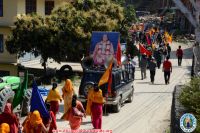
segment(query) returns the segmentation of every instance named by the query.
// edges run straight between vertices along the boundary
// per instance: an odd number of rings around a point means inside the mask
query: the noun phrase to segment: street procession
[[[199,18],[200,0],[193,1],[179,0],[165,0],[159,1],[153,0],[149,1],[145,0],[43,0],[20,0],[14,1],[0,0],[0,133],[200,133],[200,59],[200,44]]]

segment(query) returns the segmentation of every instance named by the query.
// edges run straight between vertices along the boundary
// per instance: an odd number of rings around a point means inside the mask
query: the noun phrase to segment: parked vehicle
[[[123,103],[126,101],[128,102],[132,102],[133,100],[134,89],[132,76],[129,76],[132,74],[127,72],[124,68],[123,70],[125,64],[127,63],[127,59],[124,55],[122,58],[123,60],[122,64],[123,66],[122,68],[118,68],[116,67],[112,69],[112,86],[111,95],[109,95],[105,104],[113,106],[112,107],[114,112],[119,112]],[[105,71],[105,69],[101,69],[93,67],[92,66],[92,59],[87,57],[82,63],[82,66],[84,70],[83,76],[81,82],[79,89],[79,100],[84,104],[86,104],[87,100],[87,96],[89,89],[95,84],[93,83],[98,83],[101,77]],[[103,94],[104,98],[107,94],[107,84],[106,84],[101,87]]]
[[[13,99],[15,94],[19,88],[21,82],[20,77],[12,76],[4,76],[6,77],[1,77],[0,80],[0,112],[1,114],[4,110],[5,106],[7,102],[7,101],[12,102]],[[32,92],[32,89],[27,89],[25,93],[25,96],[23,101],[22,104],[23,105],[21,109],[23,115],[28,114],[29,110],[30,101]]]

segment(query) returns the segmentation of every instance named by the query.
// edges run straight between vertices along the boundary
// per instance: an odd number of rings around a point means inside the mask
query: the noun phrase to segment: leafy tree
[[[138,18],[137,20],[135,9],[133,5],[131,4],[126,4],[129,3],[125,0],[112,0],[115,2],[119,4],[123,7],[124,7],[123,14],[124,14],[124,18],[122,22],[121,24],[120,22],[120,27],[119,32],[120,30],[122,40],[126,40],[128,36],[128,31],[130,27],[131,25],[132,27],[132,23],[134,23],[138,21]]]
[[[65,55],[65,51],[62,48],[66,46],[58,45],[55,43],[54,38],[55,34],[57,34],[56,30],[46,24],[44,18],[40,16],[32,14],[33,15],[22,15],[18,17],[15,23],[14,22],[15,27],[12,31],[12,35],[8,38],[6,42],[7,46],[7,50],[12,54],[17,53],[19,57],[23,57],[26,52],[34,54],[36,56],[41,55],[42,58],[44,62],[43,64],[45,72],[46,72],[46,62],[48,58],[51,58],[58,62],[59,62],[62,57],[63,59],[63,55]]]
[[[134,19],[134,10],[130,8],[130,12],[125,10],[124,9],[121,5],[115,2],[106,0],[77,0],[71,3],[69,2],[54,10],[50,16],[45,18],[37,15],[22,15],[18,17],[15,23],[15,27],[12,31],[12,35],[8,39],[6,42],[8,51],[12,54],[17,53],[19,57],[23,56],[27,52],[32,53],[36,56],[41,55],[44,62],[43,65],[46,73],[46,62],[48,58],[53,58],[56,62],[60,62],[66,59],[70,61],[79,61],[83,53],[89,53],[88,51],[91,38],[92,31],[120,31],[124,36],[127,32],[127,28]],[[128,9],[127,6],[125,9]]]
[[[67,59],[71,61],[79,61],[81,57],[80,57],[84,52],[88,53],[87,49],[88,50],[91,38],[92,31],[118,31],[119,27],[119,25],[122,21],[124,19],[123,12],[123,7],[122,7],[118,4],[114,3],[110,1],[100,0],[96,1],[92,0],[82,1],[84,0],[77,0],[76,2],[72,3],[67,3],[53,11],[52,15],[50,17],[50,25],[53,26],[57,27],[58,31],[59,34],[63,34],[63,36],[57,36],[56,42],[60,44],[61,43],[65,43],[70,49],[71,50],[67,50]],[[79,53],[79,55],[76,54]],[[78,56],[73,56],[76,55]]]

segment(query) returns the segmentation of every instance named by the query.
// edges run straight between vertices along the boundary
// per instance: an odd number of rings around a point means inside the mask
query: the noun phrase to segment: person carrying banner
[[[10,128],[10,133],[17,133],[18,131],[19,123],[18,119],[14,113],[12,111],[11,103],[7,103],[5,107],[4,111],[1,115],[0,113],[0,124],[5,123],[9,124]]]
[[[74,93],[74,88],[71,80],[69,79],[67,79],[63,88],[62,89],[63,94],[62,97],[64,100],[64,113],[66,113],[71,106],[72,97]]]
[[[183,54],[183,49],[182,51],[181,47],[180,45],[176,52],[176,55],[178,59],[178,66],[181,66]]]
[[[26,133],[48,133],[49,128],[48,130],[43,123],[42,119],[40,115],[40,112],[36,110],[35,111],[29,114],[25,120],[23,126],[23,132]]]
[[[10,128],[9,124],[5,123],[1,123],[3,124],[0,124],[0,133],[12,133],[10,132]],[[17,133],[17,132],[16,131],[16,133]]]
[[[169,84],[171,72],[172,72],[172,64],[170,60],[169,62],[169,56],[167,56],[165,61],[163,63],[163,68],[165,83],[166,85]]]
[[[56,115],[59,110],[59,101],[62,102],[62,98],[59,93],[59,90],[57,88],[57,83],[53,83],[52,89],[50,91],[47,97],[46,101],[49,102],[50,102],[50,109],[54,114],[56,118]]]

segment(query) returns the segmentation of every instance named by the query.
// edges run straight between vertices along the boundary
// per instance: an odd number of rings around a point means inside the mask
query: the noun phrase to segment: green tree
[[[138,22],[138,18],[137,20],[135,9],[133,5],[129,4],[126,3],[129,3],[125,0],[112,0],[117,3],[123,7],[124,7],[123,14],[124,14],[124,18],[122,22],[120,23],[120,27],[119,32],[120,30],[122,40],[126,40],[128,36],[128,31],[130,27],[131,25],[132,27],[132,23],[134,23]]]
[[[48,26],[45,22],[44,18],[40,16],[33,14],[31,15],[22,15],[18,17],[17,18],[16,22],[14,23],[15,27],[12,31],[12,33],[10,37],[6,40],[7,50],[12,54],[13,54],[17,53],[19,57],[23,57],[26,52],[34,54],[36,56],[41,55],[42,58],[44,62],[43,64],[45,72],[46,74],[46,63],[48,58],[51,58],[58,62],[59,62],[65,53],[64,49],[63,51],[61,45],[57,45],[54,41],[54,37],[57,33],[57,31],[53,28]]]
[[[66,59],[70,61],[80,61],[81,56],[85,53],[89,53],[88,51],[91,38],[92,31],[120,31],[123,35],[127,34],[127,28],[130,22],[135,19],[129,18],[134,16],[127,11],[119,4],[115,2],[106,0],[77,0],[71,3],[69,2],[54,10],[50,16],[45,18],[37,15],[22,15],[18,17],[15,23],[15,27],[12,31],[12,35],[8,39],[6,42],[8,51],[12,54],[17,53],[19,57],[23,56],[27,52],[32,53],[36,56],[41,55],[44,62],[43,65],[46,73],[46,63],[49,58],[53,58],[56,62],[60,62]]]
[[[70,49],[71,50],[67,50],[67,59],[71,61],[80,61],[80,55],[81,57],[84,52],[88,53],[89,46],[91,38],[92,31],[118,31],[120,24],[124,18],[123,9],[120,5],[112,2],[113,1],[97,0],[99,1],[89,0],[85,1],[81,0],[77,0],[76,2],[72,3],[67,3],[53,11],[52,15],[50,17],[50,25],[56,27],[58,30],[58,34],[63,34],[63,36],[57,36],[56,41],[58,44],[63,43],[67,45]],[[73,56],[76,55],[78,56]]]

